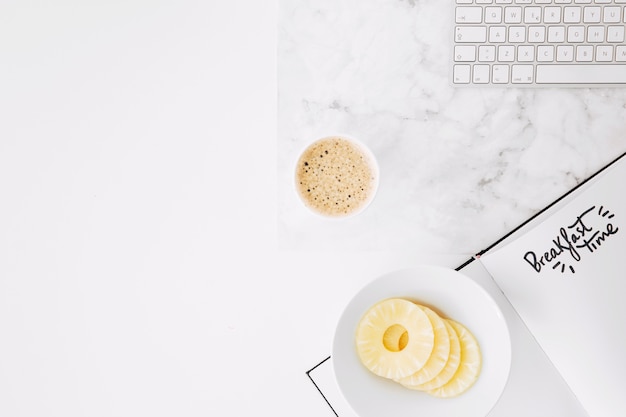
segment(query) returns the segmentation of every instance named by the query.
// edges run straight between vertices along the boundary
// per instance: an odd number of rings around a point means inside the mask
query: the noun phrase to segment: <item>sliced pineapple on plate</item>
[[[480,373],[482,361],[480,348],[474,335],[463,325],[453,320],[440,316],[430,308],[403,298],[392,298],[377,303],[362,316],[357,327],[356,338],[357,353],[363,365],[376,375],[390,379],[409,389],[425,392],[436,397],[446,398],[460,395],[474,384]]]
[[[362,363],[374,374],[391,379],[398,379],[411,375],[423,367],[430,357],[434,346],[435,334],[433,326],[426,312],[414,303],[408,300],[397,298],[393,298],[379,302],[369,309],[361,319],[357,327],[356,340],[357,353]]]
[[[455,321],[448,320],[458,335],[461,349],[460,362],[458,369],[451,380],[445,384],[437,388],[427,391],[430,394],[437,397],[449,398],[459,395],[466,391],[476,382],[481,370],[482,361],[480,347],[475,337],[466,327]]]
[[[450,353],[450,349],[451,345],[449,332],[445,321],[435,312],[431,309],[423,305],[417,304],[427,315],[433,326],[434,332],[434,347],[429,358],[423,367],[416,372],[406,377],[402,378],[396,381],[406,386],[416,386],[432,379],[442,371],[447,364]]]
[[[461,359],[461,347],[458,335],[448,319],[443,319],[447,329],[450,341],[450,349],[447,362],[442,370],[435,376],[431,379],[421,384],[409,384],[410,380],[401,378],[400,383],[408,388],[421,391],[429,391],[444,385],[452,379],[458,369]]]

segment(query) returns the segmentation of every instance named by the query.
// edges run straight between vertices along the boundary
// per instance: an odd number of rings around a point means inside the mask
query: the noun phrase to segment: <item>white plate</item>
[[[511,360],[511,342],[504,316],[495,302],[485,290],[471,279],[454,270],[428,266],[393,272],[379,278],[364,287],[348,304],[339,321],[333,342],[331,359],[338,386],[347,401],[360,417],[401,416],[414,416],[421,415],[431,417],[461,415],[465,417],[484,417],[493,407],[501,395],[508,378]],[[479,378],[469,390],[457,397],[445,399],[433,397],[425,393],[405,388],[399,384],[373,374],[362,365],[357,355],[355,345],[355,331],[362,315],[377,302],[390,297],[404,297],[433,307],[443,316],[462,323],[475,335],[481,348],[483,364]]]

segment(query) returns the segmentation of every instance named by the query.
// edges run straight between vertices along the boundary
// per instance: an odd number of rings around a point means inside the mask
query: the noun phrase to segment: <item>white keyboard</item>
[[[527,86],[626,86],[626,0],[456,0],[452,82],[456,85],[485,85],[522,87]]]

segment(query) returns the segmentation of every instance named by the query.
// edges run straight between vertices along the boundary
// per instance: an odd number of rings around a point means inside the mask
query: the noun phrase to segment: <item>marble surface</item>
[[[278,69],[278,238],[281,249],[349,251],[358,250],[409,250],[442,253],[475,254],[626,150],[626,88],[571,89],[455,88],[450,83],[453,2],[437,0],[279,0],[277,65]],[[367,144],[376,156],[382,173],[378,195],[366,212],[354,218],[331,222],[310,213],[299,201],[292,186],[294,164],[301,149],[317,137],[337,132],[352,135]]]

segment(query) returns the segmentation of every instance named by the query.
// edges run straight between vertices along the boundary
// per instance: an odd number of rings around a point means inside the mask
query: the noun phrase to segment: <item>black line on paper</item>
[[[313,378],[310,373],[318,367],[327,361],[332,357],[329,356],[323,360],[312,368],[305,372],[317,390],[323,398],[330,408],[335,415],[335,416],[339,417],[337,413],[330,403]]]
[[[468,265],[475,260],[475,258],[471,258],[469,259],[461,265],[458,267],[454,269],[457,271],[459,271],[464,268]],[[480,256],[478,255],[477,255],[478,257]]]
[[[610,162],[583,181],[567,192],[559,197],[551,203],[506,234],[486,248],[478,253],[475,257],[479,257],[490,250],[509,237],[521,229],[529,223],[541,215],[559,202],[604,171],[625,156],[626,156],[626,151]]]

